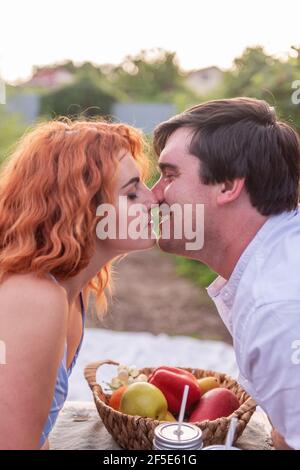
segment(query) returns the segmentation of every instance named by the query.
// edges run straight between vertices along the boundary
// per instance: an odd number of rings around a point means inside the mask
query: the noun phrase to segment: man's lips
[[[159,214],[159,225],[160,225],[169,220],[170,220],[171,216],[172,216],[172,212],[170,211],[169,211],[163,210],[165,211],[160,211]]]
[[[171,214],[167,215],[166,215],[160,218],[159,225],[161,225],[165,222],[169,220],[170,220],[171,216]]]

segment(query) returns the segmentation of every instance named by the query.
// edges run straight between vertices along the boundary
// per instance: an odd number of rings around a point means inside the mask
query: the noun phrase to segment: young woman
[[[68,122],[55,121],[39,125],[22,139],[15,151],[2,168],[0,183],[0,339],[6,345],[6,364],[0,365],[0,449],[32,449],[47,448],[47,438],[67,397],[69,376],[75,363],[82,341],[84,327],[85,305],[91,292],[95,292],[97,305],[105,303],[104,289],[109,286],[109,269],[111,260],[128,252],[152,247],[156,243],[151,231],[150,210],[155,201],[153,195],[143,182],[147,161],[143,151],[143,141],[138,131],[126,125],[101,122]],[[104,218],[96,210],[109,203],[116,213],[116,233],[106,238],[99,233],[99,223]],[[138,203],[143,208],[146,222],[140,225],[140,236],[131,236],[129,228],[124,232],[124,223],[128,228],[133,218],[132,205]],[[120,223],[123,228],[123,236],[118,235]]]

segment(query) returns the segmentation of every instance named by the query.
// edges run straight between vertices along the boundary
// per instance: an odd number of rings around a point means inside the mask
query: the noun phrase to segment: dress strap
[[[50,273],[48,273],[49,275],[56,284],[60,284],[59,283],[55,277],[55,276]]]

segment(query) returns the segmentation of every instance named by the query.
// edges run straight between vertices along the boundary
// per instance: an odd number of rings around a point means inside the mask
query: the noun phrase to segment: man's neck
[[[221,242],[219,246],[210,247],[207,253],[203,253],[203,259],[198,259],[208,265],[211,269],[227,280],[229,279],[241,256],[251,242],[255,237],[260,228],[263,226],[267,219],[265,216],[260,216],[246,220],[241,223],[231,224],[231,227],[223,227],[223,231],[220,237]]]

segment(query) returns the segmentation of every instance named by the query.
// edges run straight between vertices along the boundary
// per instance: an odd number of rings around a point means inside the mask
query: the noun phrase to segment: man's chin
[[[158,246],[162,251],[175,254],[180,254],[182,250],[182,248],[179,244],[178,242],[179,240],[168,239],[164,239],[160,237],[159,239],[158,237],[157,244]]]
[[[174,254],[178,256],[183,256],[187,258],[194,259],[200,261],[199,256],[199,252],[186,250],[185,243],[184,241],[176,239],[168,239],[158,238],[157,241],[157,246],[163,251],[169,253]]]

